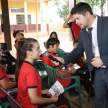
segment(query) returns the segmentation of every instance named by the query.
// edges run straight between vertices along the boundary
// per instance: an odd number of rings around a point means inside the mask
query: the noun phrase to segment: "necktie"
[[[88,28],[88,47],[87,58],[88,64],[88,68],[90,72],[93,70],[93,65],[92,67],[91,61],[93,57],[92,48],[92,33],[91,32],[93,28],[91,27],[92,28]]]

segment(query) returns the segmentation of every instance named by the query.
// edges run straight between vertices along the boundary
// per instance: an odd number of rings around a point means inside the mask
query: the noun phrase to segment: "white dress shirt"
[[[92,48],[93,56],[95,57],[100,56],[98,44],[97,35],[97,25],[98,17],[96,16],[95,20],[92,26],[93,27],[92,32]],[[104,65],[100,67],[105,68],[107,67]],[[87,27],[86,30],[87,31],[88,31]]]

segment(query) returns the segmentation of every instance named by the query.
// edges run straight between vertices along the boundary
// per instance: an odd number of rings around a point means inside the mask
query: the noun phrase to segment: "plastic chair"
[[[0,104],[2,108],[6,108],[9,107],[9,102],[4,102],[6,103],[2,102],[1,98],[0,100]]]
[[[37,71],[39,75],[39,71],[44,71],[45,70],[43,65],[42,61],[38,61],[34,60],[33,65],[36,70],[37,70]],[[47,77],[48,79],[48,75],[40,75],[42,84],[43,84],[43,80],[46,79],[46,84],[48,82]]]
[[[82,107],[81,98],[81,91],[80,78],[79,76],[69,77],[63,78],[59,72],[53,68],[45,64],[43,64],[45,69],[47,72],[49,80],[49,89],[57,80],[56,76],[56,72],[57,72],[59,76],[62,80],[71,79],[75,79],[75,83],[74,84],[69,86],[65,88],[64,87],[64,92],[69,89],[74,87],[78,87],[79,93],[79,97],[80,107]]]
[[[0,89],[4,92],[8,99],[9,103],[11,107],[12,108],[23,108],[13,97],[12,95],[17,94],[17,89],[12,89],[8,91],[4,90],[1,86]]]
[[[12,95],[17,94],[17,90],[19,89],[16,88],[5,91],[7,90],[5,90],[1,87],[0,86],[0,91],[1,93],[5,93],[5,95],[6,95],[9,102],[4,103],[4,105],[1,104],[2,108],[7,108],[9,106],[11,106],[11,108],[22,108],[22,106],[14,99]],[[3,103],[3,102],[2,101],[2,103]],[[8,106],[6,106],[6,105],[7,105]]]

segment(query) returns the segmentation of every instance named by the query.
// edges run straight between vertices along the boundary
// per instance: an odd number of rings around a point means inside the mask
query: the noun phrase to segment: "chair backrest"
[[[37,71],[44,71],[44,67],[42,61],[42,60],[37,61],[39,60],[34,60],[33,65]]]
[[[17,94],[17,89],[16,91],[8,92],[1,87],[0,88],[5,94],[6,95],[11,107],[12,108],[23,108],[14,98],[14,97],[10,95]]]
[[[49,89],[57,80],[56,73],[57,71],[57,73],[61,79],[63,78],[57,70],[45,64],[43,64],[46,71],[48,75],[49,81],[48,80],[49,85]]]

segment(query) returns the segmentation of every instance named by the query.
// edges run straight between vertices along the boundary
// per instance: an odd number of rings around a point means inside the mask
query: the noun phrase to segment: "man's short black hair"
[[[81,2],[77,4],[72,8],[71,13],[71,15],[78,14],[86,15],[84,14],[88,11],[92,16],[93,14],[93,12],[89,4],[88,4],[84,2]]]
[[[14,39],[15,38],[17,33],[21,33],[19,31],[15,31],[13,34]]]
[[[76,39],[76,40],[73,41],[73,45],[79,42],[80,41]]]
[[[52,38],[54,37],[50,38],[47,40],[47,48],[49,48],[50,44],[53,48],[54,45],[58,43],[59,45],[60,43],[60,41],[56,38]]]

